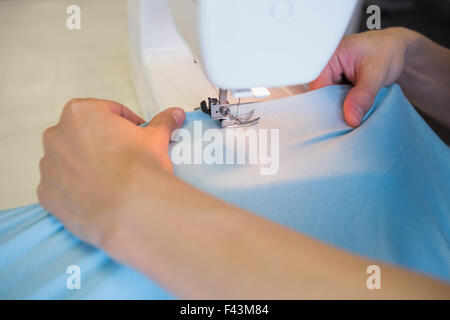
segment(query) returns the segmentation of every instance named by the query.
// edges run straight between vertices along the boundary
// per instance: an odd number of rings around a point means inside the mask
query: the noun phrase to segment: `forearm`
[[[180,297],[193,298],[383,298],[450,297],[449,287],[434,280],[387,265],[381,265],[383,276],[383,290],[370,290],[366,289],[366,267],[377,262],[361,258],[317,241],[216,199],[203,193],[166,173],[157,181],[164,181],[156,186],[141,173],[140,190],[153,194],[149,197],[137,195],[126,221],[122,221],[104,248],[114,257],[138,269]]]
[[[398,81],[406,95],[416,107],[431,117],[450,128],[450,50],[443,47],[433,42],[424,36],[413,31],[401,28],[400,31],[407,44],[404,69]]]

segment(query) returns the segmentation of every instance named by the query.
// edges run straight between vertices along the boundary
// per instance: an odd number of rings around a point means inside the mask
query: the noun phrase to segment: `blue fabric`
[[[345,86],[334,86],[300,95],[257,104],[256,112],[261,119],[256,129],[280,128],[280,169],[277,175],[260,175],[260,165],[175,165],[175,174],[201,189],[236,205],[311,236],[358,254],[403,266],[450,282],[450,150],[431,130],[404,97],[399,86],[394,85],[381,91],[363,125],[355,130],[347,126],[342,117],[342,102],[349,88]],[[36,204],[17,209],[0,211],[0,298],[132,298],[165,299],[174,297],[136,271],[110,260],[105,253],[82,242],[69,233],[57,220]],[[79,265],[82,271],[82,290],[67,290],[65,269],[70,265]],[[184,127],[192,132],[194,120],[202,120],[203,129],[217,128],[217,124],[199,111],[188,113]],[[241,112],[252,106],[241,106]]]

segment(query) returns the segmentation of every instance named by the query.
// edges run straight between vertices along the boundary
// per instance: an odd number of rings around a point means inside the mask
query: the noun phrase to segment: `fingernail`
[[[361,122],[363,114],[362,109],[359,107],[355,107],[351,113],[351,118],[352,118],[355,125],[359,125]]]
[[[172,110],[171,109],[171,114],[173,118],[174,118],[177,123],[178,128],[179,126],[180,128],[183,123],[184,119],[184,111],[182,109],[176,108]]]

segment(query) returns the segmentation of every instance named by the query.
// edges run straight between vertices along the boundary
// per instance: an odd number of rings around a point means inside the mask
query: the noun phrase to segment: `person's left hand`
[[[114,226],[115,215],[129,213],[132,209],[133,202],[137,201],[143,176],[148,177],[150,172],[156,186],[159,179],[164,179],[174,170],[168,154],[168,147],[172,132],[181,126],[185,118],[184,110],[177,108],[170,108],[155,116],[147,127],[138,127],[144,120],[122,105],[112,101],[93,99],[75,99],[68,102],[65,106],[58,124],[47,129],[43,134],[44,155],[40,162],[41,179],[37,191],[39,200],[42,206],[54,215],[71,231],[84,240],[100,247],[103,240]]]

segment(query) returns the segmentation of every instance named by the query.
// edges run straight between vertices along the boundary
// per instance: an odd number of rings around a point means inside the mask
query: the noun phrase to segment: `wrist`
[[[140,250],[134,245],[142,242],[146,235],[153,232],[151,229],[158,225],[158,219],[161,214],[163,205],[170,196],[171,185],[173,184],[174,175],[164,170],[157,164],[147,157],[143,157],[134,163],[127,174],[129,183],[121,187],[124,194],[123,199],[125,200],[121,204],[113,208],[108,217],[112,220],[109,224],[109,228],[103,232],[99,246],[105,250],[114,257],[123,261],[123,256],[133,254],[133,250]]]
[[[405,28],[400,28],[401,36],[403,40],[405,51],[405,65],[407,66],[411,60],[411,59],[415,54],[418,42],[422,36],[418,33],[412,30]]]
[[[416,54],[417,43],[420,39],[421,35],[415,31],[402,27],[393,27],[385,29],[394,35],[396,43],[397,43],[401,62],[402,66],[401,71],[396,81],[401,85],[408,80],[412,63]]]

